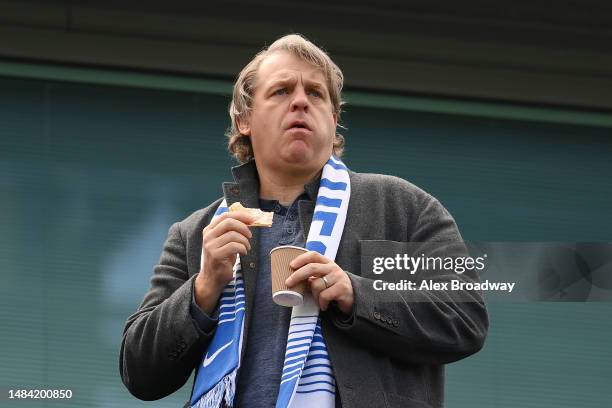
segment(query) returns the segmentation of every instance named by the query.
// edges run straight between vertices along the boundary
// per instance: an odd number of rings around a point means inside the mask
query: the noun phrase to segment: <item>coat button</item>
[[[250,268],[255,268],[255,263],[254,262],[250,262],[249,265]]]
[[[374,312],[374,314],[373,314],[375,319],[380,320],[381,316],[379,312]]]
[[[396,327],[400,326],[399,325],[399,321],[398,320],[394,320],[393,322],[393,326]]]

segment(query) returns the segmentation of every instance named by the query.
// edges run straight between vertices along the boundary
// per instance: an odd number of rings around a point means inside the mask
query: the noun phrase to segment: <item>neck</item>
[[[283,205],[287,206],[294,202],[297,197],[304,191],[304,186],[316,177],[322,171],[319,169],[308,171],[301,171],[297,173],[284,172],[280,171],[271,171],[271,169],[261,166],[256,161],[260,183],[260,190],[259,194],[261,198],[266,199],[279,201]]]

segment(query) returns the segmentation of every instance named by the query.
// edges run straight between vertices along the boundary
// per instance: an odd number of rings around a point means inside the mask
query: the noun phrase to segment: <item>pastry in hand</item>
[[[246,211],[251,215],[254,220],[252,223],[248,224],[248,226],[253,227],[271,227],[273,222],[273,212],[265,212],[259,209],[255,208],[247,208],[238,202],[236,202],[229,207],[229,212],[236,211]]]

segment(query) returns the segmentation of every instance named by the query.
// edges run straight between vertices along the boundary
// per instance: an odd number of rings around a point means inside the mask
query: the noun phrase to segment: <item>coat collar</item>
[[[255,161],[253,160],[231,168],[234,182],[227,182],[223,183],[223,187],[224,195],[229,206],[238,201],[242,202],[246,207],[259,208],[259,188],[260,184]],[[316,202],[321,175],[318,176],[304,186],[305,191],[311,201]]]

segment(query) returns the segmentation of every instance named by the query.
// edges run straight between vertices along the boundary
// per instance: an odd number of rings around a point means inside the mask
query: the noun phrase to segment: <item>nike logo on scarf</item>
[[[203,362],[203,367],[206,367],[212,363],[215,359],[221,352],[232,344],[234,340],[231,340],[231,341],[221,347],[216,351],[209,357],[207,352]]]

